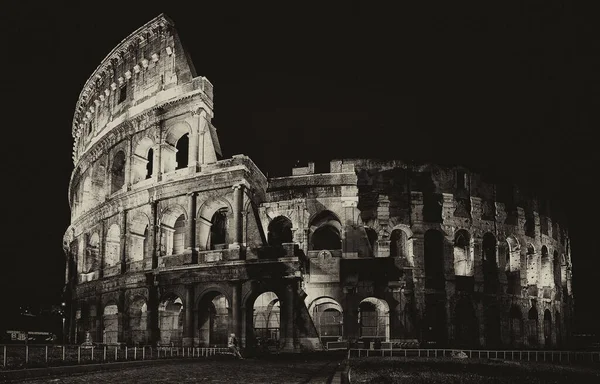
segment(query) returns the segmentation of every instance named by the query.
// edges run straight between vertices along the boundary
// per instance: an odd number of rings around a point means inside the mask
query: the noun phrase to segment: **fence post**
[[[47,365],[48,361],[48,347],[46,344],[45,349],[45,362]]]
[[[7,363],[7,347],[5,344],[3,347],[3,367],[5,367],[6,369]]]
[[[135,346],[134,349],[134,360],[138,359],[137,358],[137,346]]]
[[[105,344],[103,351],[103,361],[106,361],[106,357],[107,347]]]
[[[125,360],[129,359],[128,358],[128,348],[126,345],[125,350]]]
[[[82,347],[78,346],[78,364],[80,364],[81,358],[81,348]]]
[[[145,346],[143,346],[142,355],[142,360],[145,360]]]
[[[27,344],[25,347],[26,347],[25,363],[28,364],[29,349]]]
[[[62,349],[62,361],[65,361],[65,347],[63,344]]]
[[[94,358],[94,346],[92,346],[91,349],[91,358],[93,364]]]
[[[119,347],[115,346],[115,361],[119,360],[118,359],[118,348]]]

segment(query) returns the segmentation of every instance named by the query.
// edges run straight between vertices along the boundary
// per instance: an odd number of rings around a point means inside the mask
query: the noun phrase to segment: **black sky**
[[[600,63],[592,12],[555,1],[522,2],[495,7],[483,2],[446,2],[419,8],[396,7],[354,6],[346,2],[242,2],[170,1],[158,6],[143,2],[47,2],[15,1],[2,3],[3,131],[2,161],[5,210],[4,237],[0,280],[9,302],[58,300],[63,277],[62,235],[69,224],[68,181],[73,168],[71,126],[74,108],[82,86],[104,57],[127,35],[162,12],[172,18],[200,76],[206,76],[215,86],[215,123],[226,156],[242,153],[250,156],[269,176],[286,175],[296,160],[326,160],[343,157],[380,157],[464,163],[471,166],[498,169],[525,182],[532,182],[555,195],[567,215],[573,244],[574,286],[579,325],[584,332],[595,326],[591,316],[600,291],[594,277],[600,265],[595,241],[598,210],[594,189],[598,160],[594,130],[598,125]]]

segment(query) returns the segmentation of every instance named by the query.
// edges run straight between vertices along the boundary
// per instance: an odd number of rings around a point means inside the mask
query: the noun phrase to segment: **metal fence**
[[[513,360],[547,362],[566,363],[600,363],[600,352],[555,351],[531,350],[470,350],[448,349],[349,349],[347,359],[365,357],[425,357],[452,357],[463,352],[468,358]]]
[[[70,345],[11,345],[0,345],[0,351],[2,355],[0,369],[17,369],[97,363],[105,363],[121,361],[147,360],[169,358],[199,358],[232,353],[226,348],[179,347],[175,346],[156,347],[146,346],[133,347],[104,345],[92,346]]]

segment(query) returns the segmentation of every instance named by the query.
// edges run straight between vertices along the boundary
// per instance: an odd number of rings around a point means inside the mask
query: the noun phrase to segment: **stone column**
[[[193,120],[191,125],[192,129],[189,139],[189,148],[188,167],[192,169],[194,173],[199,171],[199,142],[202,120],[203,116],[207,113],[200,108],[197,108],[193,110],[192,109],[191,113]]]
[[[152,248],[150,253],[151,257],[150,268],[153,269],[157,268],[158,264],[158,257],[159,251],[158,240],[160,235],[159,230],[158,220],[157,207],[158,202],[152,200],[151,205],[151,224],[149,229],[150,243]]]
[[[196,192],[191,192],[193,193],[188,194],[188,221],[187,226],[188,232],[186,238],[186,251],[188,251],[192,254],[191,261],[192,264],[198,264],[198,253],[196,249]]]
[[[127,211],[123,210],[120,214],[120,250],[121,254],[120,256],[121,264],[120,262],[121,268],[121,274],[126,273],[127,255],[127,243],[128,245],[127,236]]]
[[[98,274],[100,280],[103,277],[105,265],[106,245],[106,227],[105,220],[102,220],[101,223],[100,247],[100,262]],[[77,275],[79,279],[79,274],[77,274]]]
[[[282,349],[288,351],[294,351],[294,292],[297,282],[294,280],[287,283],[284,289],[283,308],[282,307],[283,312],[284,330],[285,331],[283,341]]]
[[[148,338],[151,345],[155,346],[160,339],[159,321],[158,316],[159,299],[158,286],[155,286],[154,281],[154,275],[150,272],[146,274],[146,281],[149,293],[147,307],[148,325],[147,323],[148,329],[147,330],[149,334]]]
[[[134,179],[133,174],[133,166],[132,168],[134,154],[133,156],[133,141],[131,137],[130,137],[126,140],[128,140],[128,154],[126,157],[127,160],[125,174],[125,178],[124,183],[125,181],[126,190],[129,191],[132,189],[133,179]]]
[[[242,297],[241,282],[237,281],[232,283],[232,329],[232,333],[235,333],[237,339],[241,341],[242,333],[242,318],[241,305]]]
[[[233,186],[233,229],[234,227],[233,245],[238,247],[242,245],[243,241],[243,218],[242,214],[243,208],[243,204],[244,184],[238,184]]]
[[[183,342],[183,346],[193,346],[193,326],[194,322],[193,315],[193,296],[194,285],[185,285],[185,301],[184,306],[185,314]]]

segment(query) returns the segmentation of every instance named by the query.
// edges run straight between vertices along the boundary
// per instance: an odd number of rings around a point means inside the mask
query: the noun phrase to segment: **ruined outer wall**
[[[570,246],[567,228],[551,218],[546,202],[537,200],[516,186],[493,184],[465,168],[407,164],[399,161],[351,160],[331,161],[331,171],[327,174],[314,174],[314,164],[293,169],[292,176],[270,179],[266,201],[261,210],[261,220],[267,233],[269,221],[280,215],[288,217],[292,224],[293,239],[309,258],[308,264],[319,266],[305,276],[306,305],[320,297],[332,297],[344,307],[345,330],[354,328],[345,312],[356,311],[361,300],[374,295],[387,298],[395,307],[390,306],[392,340],[394,336],[394,316],[399,327],[406,305],[414,305],[416,328],[425,324],[426,295],[437,296],[446,308],[447,338],[451,345],[455,335],[454,323],[456,302],[464,295],[470,296],[478,320],[479,345],[488,346],[485,308],[496,307],[501,320],[500,341],[505,345],[511,345],[509,311],[514,304],[520,308],[523,321],[521,332],[524,346],[534,346],[525,335],[529,310],[536,307],[540,332],[536,335],[540,346],[546,342],[543,331],[544,312],[547,308],[554,318],[559,313],[558,327],[553,327],[551,338],[554,345],[566,343],[572,307]],[[386,281],[356,281],[356,276],[343,266],[345,259],[386,258],[390,255],[390,235],[394,229],[400,229],[408,235],[408,258],[394,261],[395,266],[403,271],[398,278],[391,278]],[[334,260],[319,260],[318,252],[310,249],[311,219],[324,210],[329,210],[341,221],[342,250],[332,252]],[[430,229],[441,231],[444,236],[444,276],[441,290],[426,288],[424,262],[424,233]],[[485,293],[482,242],[485,233],[493,235],[496,241],[497,291]],[[471,270],[466,279],[455,275],[454,244],[456,234],[460,229],[468,231]],[[373,229],[377,236],[376,243],[370,244],[365,228]],[[560,268],[560,286],[555,285],[554,268]],[[517,275],[518,283],[506,281],[508,275]],[[415,330],[414,337],[424,338],[422,331]],[[377,270],[378,266],[365,264],[366,269]]]

